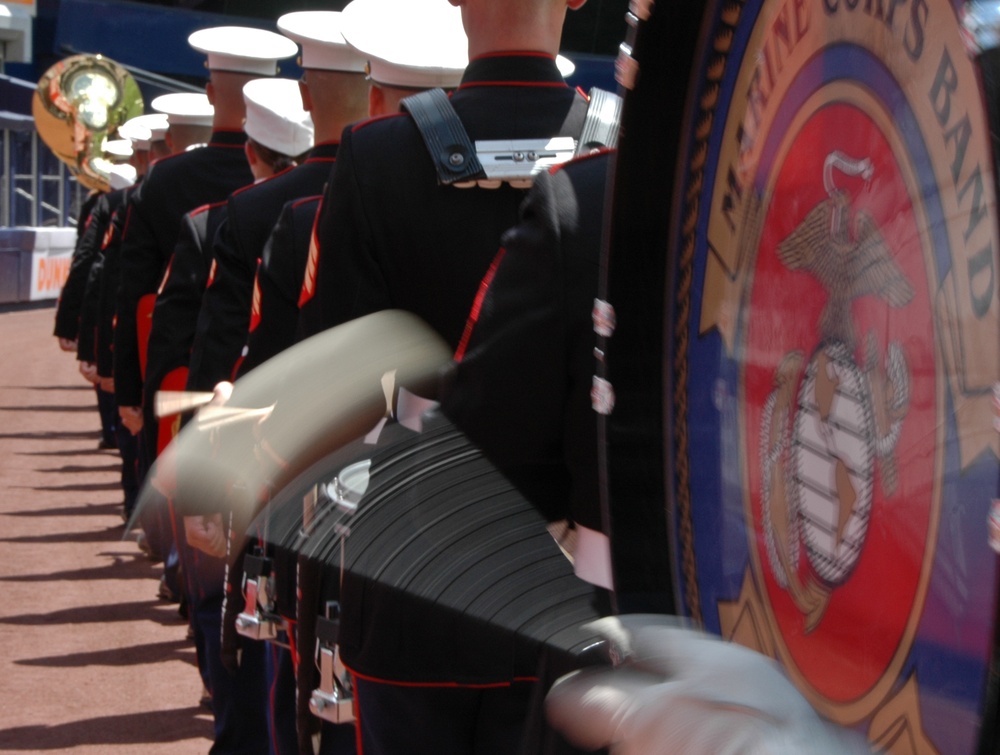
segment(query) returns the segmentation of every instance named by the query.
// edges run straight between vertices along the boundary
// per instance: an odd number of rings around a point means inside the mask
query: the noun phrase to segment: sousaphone
[[[112,164],[104,152],[104,142],[126,121],[143,113],[144,103],[137,83],[121,65],[101,55],[77,54],[64,59],[50,67],[40,79],[32,105],[36,128],[43,141],[83,184],[91,189],[106,191],[110,189],[109,170]]]

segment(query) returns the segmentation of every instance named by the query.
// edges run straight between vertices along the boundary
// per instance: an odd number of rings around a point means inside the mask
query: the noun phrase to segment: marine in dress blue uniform
[[[337,157],[339,134],[344,125],[364,116],[364,60],[348,48],[339,30],[339,12],[305,11],[285,15],[278,19],[278,27],[285,36],[302,46],[301,64],[305,72],[300,89],[302,104],[311,114],[316,135],[315,144],[305,160],[295,168],[233,195],[228,202],[227,215],[215,243],[216,268],[211,285],[207,289],[199,316],[188,381],[188,390],[210,390],[220,381],[234,379],[248,337],[254,280],[265,244],[286,202],[321,193],[329,178]]]
[[[234,194],[227,203],[226,216],[213,246],[214,268],[211,285],[206,289],[193,343],[188,388],[192,390],[210,390],[218,381],[231,380],[242,366],[241,357],[251,329],[254,280],[266,244],[286,202],[321,193],[335,164],[340,134],[345,125],[364,116],[367,108],[367,83],[364,78],[365,60],[346,44],[340,31],[340,12],[306,11],[286,14],[277,20],[280,32],[301,46],[300,66],[305,70],[297,97],[312,117],[316,145],[300,166]],[[318,720],[296,708],[294,663],[288,650],[271,642],[267,648],[270,676],[274,741],[280,752],[312,749],[311,736],[319,727]],[[277,592],[277,609],[289,622],[289,626],[295,627],[295,558],[274,560],[275,577],[280,585],[291,585]],[[326,731],[322,739],[323,751],[353,752],[353,729],[347,733]],[[239,600],[228,601],[223,636],[234,638],[233,622],[241,606]],[[240,595],[241,558],[230,572],[230,594]]]
[[[156,292],[179,234],[183,215],[198,206],[222,199],[253,178],[245,154],[243,85],[252,79],[275,75],[278,60],[294,55],[295,45],[277,33],[238,27],[219,27],[197,31],[188,38],[191,46],[207,55],[210,78],[206,91],[213,107],[212,133],[207,145],[157,161],[131,200],[123,238],[121,280],[115,341],[115,388],[123,418],[127,416],[134,429],[144,429],[145,449],[150,456],[154,453],[157,435],[154,422],[142,428],[143,377],[139,368],[139,339],[135,313],[140,297]],[[219,631],[221,619],[222,583],[221,559],[197,558],[194,550],[178,542],[185,578],[185,584],[203,679],[209,684],[215,721],[215,737],[211,752],[268,752],[262,692],[251,683],[232,683],[220,669]],[[256,659],[250,654],[244,657],[241,672],[250,680],[263,678],[251,668]]]
[[[131,199],[122,242],[122,273],[115,338],[115,388],[120,410],[135,417],[141,409],[143,379],[140,368],[139,346],[135,313],[141,296],[156,293],[177,238],[183,214],[203,204],[224,199],[235,189],[250,182],[252,177],[243,152],[246,137],[242,129],[242,87],[249,79],[275,75],[277,60],[294,55],[294,44],[280,35],[262,30],[233,27],[198,30],[189,39],[189,45],[207,54],[210,77],[207,92],[215,107],[212,133],[207,146],[159,160]],[[151,441],[147,432],[147,448],[154,448]]]
[[[433,162],[411,116],[402,114],[357,124],[343,134],[336,175],[324,198],[317,230],[319,252],[314,293],[302,320],[307,335],[377,310],[400,307],[421,316],[454,347],[459,344],[476,293],[499,248],[502,233],[515,224],[526,191],[506,184],[494,189],[464,189],[438,185]],[[476,663],[482,674],[463,666],[462,659],[489,652],[482,648],[441,654],[432,623],[421,617],[392,628],[363,626],[362,610],[344,599],[341,618],[342,658],[354,674],[362,752],[381,753],[424,751],[473,752],[518,752],[533,688],[516,680],[518,670]],[[557,0],[512,4],[490,0],[457,1],[468,36],[469,63],[451,102],[472,141],[531,139],[580,135],[587,107],[584,98],[567,85],[555,62],[566,7],[583,5]],[[407,0],[405,9],[393,4],[356,0],[346,10],[368,7],[387,20],[407,11],[428,12]],[[426,647],[429,652],[396,653],[395,636],[406,637],[406,647]],[[378,599],[360,589],[361,603]],[[377,81],[378,71],[373,61],[371,77]]]
[[[203,206],[187,213],[162,287],[155,304],[150,335],[147,384],[175,390],[183,388],[203,295],[215,263],[214,240],[227,215],[228,201]],[[309,115],[302,109],[296,82],[286,79],[254,79],[242,87],[246,108],[247,158],[254,176],[264,182],[278,171],[282,172],[312,145],[313,128]],[[221,645],[213,648],[217,688],[221,684],[243,687],[249,682],[262,690],[268,730],[266,740],[273,754],[288,751],[273,723],[276,697],[267,686],[266,664],[268,655],[258,643],[227,643],[229,628],[221,616]],[[225,569],[224,550],[216,551],[198,539],[208,528],[203,517],[184,517],[184,535],[199,551],[191,553],[191,559],[207,567],[211,564],[215,573],[210,584],[222,599],[218,610],[239,602],[231,598],[239,592],[239,584],[228,591],[228,577],[233,571]],[[252,710],[235,709],[232,716],[234,725],[240,726]],[[161,445],[168,443],[174,431],[166,433],[161,425]],[[220,517],[213,526],[221,533],[222,523]],[[259,674],[259,678],[247,680],[250,672]],[[294,727],[290,738],[295,748]]]
[[[318,194],[286,203],[264,248],[260,265],[255,278],[253,304],[246,356],[241,363],[239,374],[247,372],[295,343],[298,329],[299,303],[315,225],[316,215],[322,197]]]
[[[135,183],[123,189],[122,202],[113,213],[101,243],[103,264],[97,287],[97,313],[95,355],[97,372],[102,391],[114,397],[113,364],[113,345],[117,295],[120,282],[120,243],[129,197],[144,177],[153,161],[171,153],[166,141],[168,125],[167,116],[161,113],[150,113],[133,118],[119,127],[118,134],[132,143],[132,153],[128,162],[136,171]],[[124,495],[125,516],[130,519],[139,488],[140,476],[138,465],[138,440],[120,420],[116,425],[116,443],[122,459],[121,483]],[[148,522],[143,522],[140,543],[152,560],[163,560],[167,558],[172,544],[172,535],[166,526],[156,526]],[[179,593],[175,580],[168,585],[173,596]],[[115,417],[119,415],[115,401]]]

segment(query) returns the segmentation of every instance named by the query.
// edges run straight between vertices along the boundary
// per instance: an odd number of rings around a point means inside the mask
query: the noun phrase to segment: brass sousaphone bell
[[[39,81],[32,105],[36,128],[43,141],[86,188],[109,191],[111,162],[105,157],[104,142],[126,121],[143,113],[144,104],[137,82],[121,65],[101,55],[77,54],[64,59],[50,67]]]

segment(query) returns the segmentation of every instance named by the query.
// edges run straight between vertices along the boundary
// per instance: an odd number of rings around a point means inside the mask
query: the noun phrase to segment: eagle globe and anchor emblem
[[[883,495],[891,497],[898,483],[894,454],[909,405],[909,375],[903,346],[891,341],[880,354],[874,333],[864,334],[862,345],[851,317],[851,302],[862,296],[878,296],[893,308],[902,308],[913,299],[913,291],[870,215],[858,209],[852,218],[850,197],[836,186],[837,171],[870,180],[873,169],[871,160],[851,158],[836,150],[824,160],[823,181],[828,198],[809,211],[795,230],[777,246],[779,259],[788,270],[809,272],[829,294],[819,322],[821,342],[808,359],[799,350],[786,354],[775,371],[772,389],[763,408],[760,436],[762,526],[768,561],[777,584],[788,592],[803,616],[806,633],[819,625],[833,592],[849,578],[865,544],[877,472]],[[810,569],[798,567],[803,546]]]

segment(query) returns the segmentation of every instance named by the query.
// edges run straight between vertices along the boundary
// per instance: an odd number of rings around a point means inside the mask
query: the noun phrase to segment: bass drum
[[[998,494],[1000,436],[994,426],[994,385],[1000,375],[1000,304],[997,293],[996,123],[983,91],[997,80],[995,57],[980,48],[965,9],[948,0],[888,8],[843,0],[710,2],[696,12],[660,1],[639,28],[634,55],[639,74],[626,106],[602,296],[614,307],[618,325],[603,347],[616,407],[604,420],[607,489],[621,607],[678,611],[711,631],[775,657],[805,696],[824,716],[865,733],[874,745],[890,753],[995,753],[997,557],[988,527]]]

